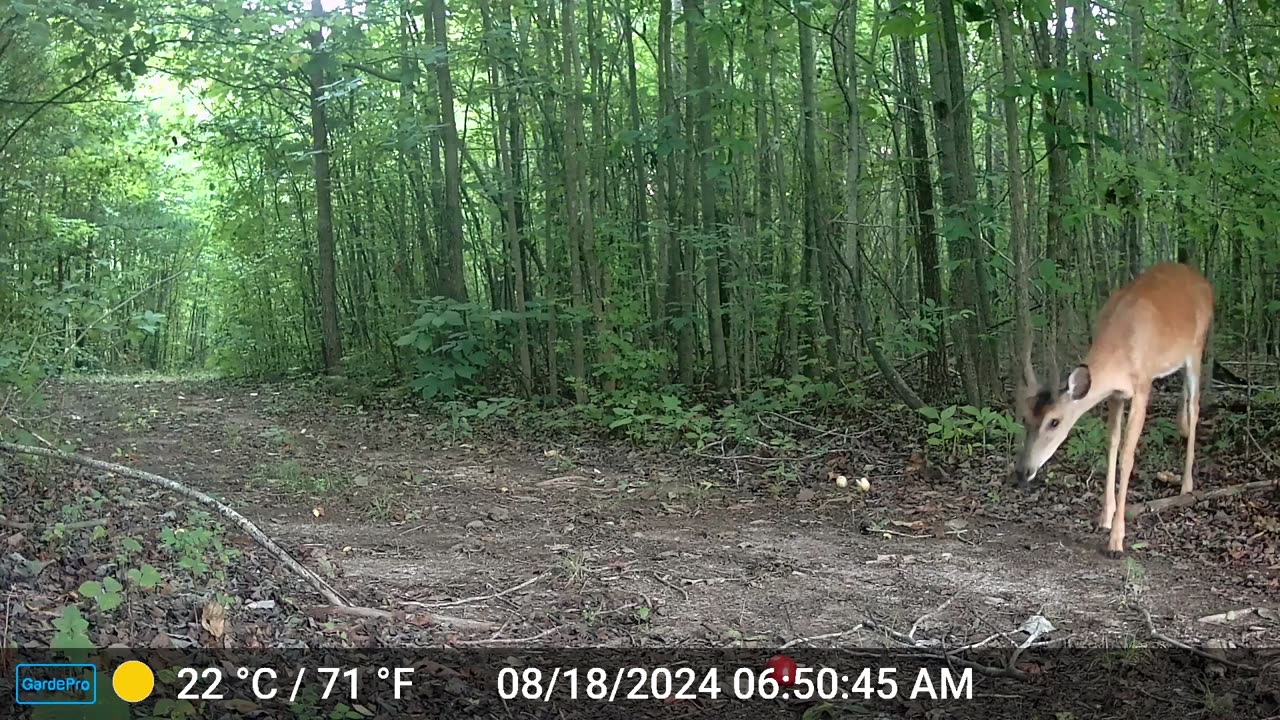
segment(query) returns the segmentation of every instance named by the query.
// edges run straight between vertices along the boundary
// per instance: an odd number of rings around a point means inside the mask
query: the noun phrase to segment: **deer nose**
[[[1027,469],[1023,467],[1017,467],[1014,471],[1013,478],[1014,482],[1017,486],[1025,488],[1035,484],[1035,479],[1038,473],[1035,471]]]

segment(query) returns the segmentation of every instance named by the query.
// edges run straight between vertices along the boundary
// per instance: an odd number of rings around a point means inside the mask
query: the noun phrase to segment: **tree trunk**
[[[683,227],[677,228],[677,218],[680,212],[677,204],[679,173],[676,166],[674,149],[668,149],[663,159],[665,204],[664,209],[665,254],[666,258],[665,319],[673,324],[677,338],[677,379],[680,384],[690,388],[694,383],[695,341],[692,319],[693,311],[691,281],[683,249]],[[683,133],[687,143],[689,139],[687,126],[682,126],[679,109],[675,97],[675,66],[673,58],[673,17],[672,0],[661,0],[659,8],[659,96],[666,128],[672,142],[668,146],[674,148],[676,135]],[[684,173],[687,181],[687,166]]]
[[[1014,44],[1016,38],[1006,0],[994,0],[999,36],[1002,75],[1005,91],[1002,96],[1010,209],[1010,246],[1015,276],[1014,306],[1015,310],[1015,338],[1017,358],[1024,381],[1029,384],[1034,375],[1032,367],[1029,261],[1023,167],[1019,139],[1019,111],[1017,98],[1013,91],[1018,79],[1015,63],[1016,50]]]
[[[907,174],[903,182],[909,186],[912,205],[911,215],[919,264],[921,304],[926,308],[941,309],[945,302],[940,265],[940,251],[937,234],[931,165],[922,100],[923,94],[917,71],[918,64],[914,39],[894,35],[896,64],[901,77],[902,90],[899,96],[900,112],[905,118],[908,151]],[[930,319],[939,321],[936,337],[926,359],[926,382],[929,393],[943,397],[949,390],[947,326],[936,315]],[[894,0],[893,13],[903,8],[903,0]]]
[[[589,143],[592,173],[588,176],[585,164],[578,164],[579,182],[582,194],[582,251],[592,287],[591,304],[597,342],[598,363],[606,368],[612,368],[613,352],[612,332],[609,311],[606,306],[611,297],[611,272],[606,258],[601,257],[595,223],[596,216],[607,217],[607,193],[605,188],[607,170],[604,153],[608,131],[606,127],[605,103],[596,101],[591,104],[593,142]],[[605,96],[603,77],[603,63],[599,48],[600,39],[594,0],[587,0],[590,89],[593,99]],[[578,49],[576,43],[572,46],[574,79],[573,92],[580,103],[580,86]],[[615,378],[613,372],[606,372],[602,379],[602,388],[607,394],[615,390]],[[577,116],[579,124],[578,137],[587,146],[585,130],[582,126],[582,115],[580,107]]]
[[[527,397],[531,393],[532,365],[526,309],[525,274],[523,256],[522,230],[517,211],[519,180],[512,147],[519,104],[518,86],[516,74],[514,38],[509,34],[511,30],[509,0],[502,0],[503,35],[497,37],[487,5],[482,1],[482,11],[487,36],[495,38],[489,49],[490,71],[494,86],[492,98],[496,115],[495,140],[499,168],[502,178],[502,206],[507,258],[510,269],[510,296],[512,309],[516,315],[517,336],[515,346],[519,372],[518,382],[523,395]]]
[[[817,106],[815,84],[815,53],[812,39],[811,18],[808,6],[803,4],[797,7],[803,123],[802,155],[803,169],[804,242],[805,248],[801,279],[802,285],[817,292],[819,298],[829,298],[830,253],[824,230],[825,224],[820,215],[820,188],[818,176],[819,168],[817,157]],[[815,350],[818,336],[817,322],[820,316],[823,325],[827,366],[833,370],[838,364],[834,309],[830,303],[820,303],[815,301],[808,319],[806,345]]]
[[[853,257],[850,274],[853,285],[854,301],[854,313],[864,344],[881,374],[907,406],[916,410],[924,404],[892,366],[873,336],[874,330],[867,305],[866,288],[863,278],[858,187],[861,174],[861,135],[858,87],[858,65],[857,40],[858,0],[845,0],[845,69],[846,79],[844,93],[848,115],[846,134],[845,223],[845,241]]]
[[[581,252],[583,245],[583,214],[589,212],[582,197],[581,168],[583,161],[581,81],[575,25],[576,0],[561,0],[562,62],[562,76],[567,85],[564,95],[566,99],[566,118],[563,144],[565,175],[565,211],[568,229],[568,261],[570,265],[572,342],[572,363],[575,380],[575,398],[579,404],[587,401],[586,388],[589,381],[586,362],[586,344],[582,317],[578,311],[584,300],[583,258]]]
[[[1071,256],[1074,244],[1065,224],[1065,216],[1071,200],[1071,194],[1067,146],[1070,140],[1070,129],[1067,125],[1067,92],[1046,86],[1041,92],[1042,110],[1042,125],[1048,165],[1047,191],[1045,200],[1046,226],[1044,255],[1053,262],[1060,274],[1072,273],[1074,262]],[[1071,323],[1073,319],[1069,314],[1070,294],[1064,296],[1063,291],[1050,288],[1045,299],[1046,335],[1045,349],[1050,365],[1049,382],[1058,382],[1058,365],[1065,346],[1063,339],[1072,337]],[[1055,16],[1058,20],[1054,46],[1050,45],[1046,19],[1033,24],[1033,38],[1040,68],[1043,73],[1066,72],[1066,0],[1057,0]],[[1083,282],[1084,278],[1077,273],[1072,274]]]
[[[1186,0],[1170,0],[1168,6],[1172,35],[1169,50],[1170,65],[1168,86],[1169,108],[1171,117],[1169,145],[1177,175],[1181,178],[1189,178],[1192,172],[1193,148],[1191,107],[1192,95],[1189,73],[1191,50],[1186,44],[1176,38],[1184,33],[1187,16]],[[1205,258],[1202,249],[1193,244],[1189,233],[1187,219],[1190,212],[1187,203],[1189,191],[1174,192],[1174,207],[1173,230],[1176,246],[1177,261],[1203,265]]]
[[[325,98],[327,52],[324,39],[323,26],[325,13],[321,3],[313,1],[313,13],[321,27],[311,33],[309,39],[313,54],[310,63],[309,73],[312,152],[316,200],[317,259],[319,267],[319,300],[321,309],[322,359],[326,373],[336,375],[341,373],[343,355],[336,282],[335,240],[333,229],[332,188],[330,173],[330,150]]]
[[[695,96],[694,148],[701,157],[697,183],[689,186],[699,188],[698,198],[700,207],[705,284],[705,298],[708,314],[708,335],[711,351],[713,384],[719,391],[728,390],[729,380],[723,319],[720,295],[720,275],[719,232],[716,203],[716,148],[713,134],[712,91],[706,33],[707,18],[701,0],[685,0],[686,27],[691,55],[689,62],[689,92]]]
[[[970,315],[955,321],[955,335],[966,398],[971,405],[984,405],[988,396],[981,334],[985,326],[981,310],[986,301],[980,299],[978,239],[978,225],[973,213],[973,202],[976,198],[976,179],[973,167],[971,134],[962,77],[955,77],[960,61],[956,48],[954,11],[949,0],[928,0],[926,10],[942,17],[942,24],[929,33],[928,49],[942,191],[945,207],[943,234],[947,238],[949,260],[953,267],[951,301],[952,312],[970,310]]]
[[[444,142],[444,214],[439,256],[440,268],[438,281],[440,295],[463,303],[467,298],[463,249],[463,218],[461,196],[460,142],[455,121],[454,98],[448,54],[448,37],[445,0],[430,0],[433,18],[433,25],[436,44],[446,55],[436,62],[437,87],[441,117],[440,121]]]
[[[1129,17],[1129,59],[1125,74],[1128,78],[1128,106],[1131,110],[1131,124],[1127,142],[1127,161],[1131,167],[1136,166],[1145,156],[1146,127],[1144,93],[1141,87],[1140,79],[1144,61],[1143,39],[1144,29],[1144,0],[1128,0],[1124,11]],[[1125,253],[1129,279],[1140,274],[1144,266],[1142,243],[1144,224],[1144,205],[1140,187],[1131,170],[1124,178],[1118,194],[1124,219]]]
[[[634,38],[636,34],[629,5],[624,3],[622,20],[624,25],[628,75],[627,94],[631,128],[634,138],[630,147],[633,193],[633,207],[636,237],[641,254],[642,291],[652,325],[648,338],[651,342],[659,337],[658,328],[662,316],[660,291],[661,283],[657,278],[649,216],[649,177],[645,155],[646,146],[642,139],[643,124],[639,102]]]

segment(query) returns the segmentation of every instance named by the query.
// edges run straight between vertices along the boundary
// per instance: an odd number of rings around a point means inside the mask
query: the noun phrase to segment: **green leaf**
[[[110,593],[119,593],[123,588],[122,584],[113,577],[109,576],[103,580],[103,587]]]
[[[95,598],[101,595],[103,591],[103,585],[96,581],[86,581],[79,586],[78,591],[79,594],[87,598]]]
[[[912,37],[918,33],[917,27],[918,25],[916,17],[903,13],[901,13],[886,20],[881,26],[882,32],[887,35],[907,38]]]
[[[101,596],[98,601],[100,608],[104,611],[110,611],[120,606],[123,602],[123,595],[116,593],[108,593]]]
[[[92,644],[87,635],[89,625],[76,606],[65,606],[60,617],[54,619],[52,623],[57,630],[49,645],[55,649],[70,649],[91,648]]]
[[[966,22],[980,22],[988,19],[989,15],[986,8],[981,4],[972,0],[962,0],[963,14]]]

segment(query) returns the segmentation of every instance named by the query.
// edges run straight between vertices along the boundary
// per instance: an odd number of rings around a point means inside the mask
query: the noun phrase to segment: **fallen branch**
[[[1192,653],[1208,660],[1239,669],[1257,672],[1259,668],[1246,664],[1236,662],[1218,656],[1172,638],[1156,630],[1150,614],[1145,608],[1140,608],[1145,621],[1149,634],[1152,638],[1169,644]]]
[[[1199,617],[1198,622],[1212,624],[1227,624],[1242,618],[1257,615],[1266,619],[1276,619],[1277,611],[1267,607],[1264,606],[1260,607],[1251,607],[1229,610],[1225,612]]]
[[[40,456],[96,469],[140,480],[166,489],[214,508],[318,591],[331,605],[313,608],[312,613],[337,614],[376,619],[392,619],[395,615],[384,610],[354,606],[317,574],[300,563],[249,520],[222,502],[200,491],[168,478],[148,472],[71,453],[67,453],[54,449],[41,448],[0,441],[0,449],[13,453]],[[423,613],[434,624],[462,629],[491,630],[497,626],[490,622]]]
[[[1280,487],[1280,480],[1265,480],[1241,484],[1205,491],[1200,491],[1163,498],[1133,505],[1128,507],[1125,514],[1126,519],[1132,519],[1151,512],[1156,512],[1167,509],[1192,506],[1202,501],[1224,498],[1271,487]]]
[[[1246,435],[1258,451],[1269,464],[1276,469],[1280,469],[1280,460],[1278,460],[1269,452],[1260,445],[1252,432],[1246,429]]]
[[[814,641],[837,638],[857,632],[863,628],[863,624],[860,623],[852,628],[842,631],[806,637],[796,638],[779,646],[779,650],[786,649],[801,644],[806,644]]]
[[[921,652],[916,656],[949,663],[972,669],[981,674],[991,677],[1005,677],[1022,681],[1028,680],[1030,676],[1025,672],[1014,667],[1002,667],[984,664],[962,658],[950,652],[946,653]],[[881,658],[883,653],[861,650],[843,650],[845,654],[855,657],[864,657]]]
[[[982,664],[959,657],[950,653],[944,655],[936,654],[925,654],[931,658],[957,664],[963,667],[972,669],[984,675],[992,677],[1005,677],[1022,681],[1029,681],[1029,675],[1015,666],[1002,667]]]
[[[13,453],[44,457],[109,472],[143,481],[166,489],[216,509],[221,515],[229,520],[251,537],[260,545],[311,585],[334,606],[351,606],[349,602],[317,574],[300,563],[249,520],[222,502],[200,491],[159,475],[121,465],[53,449],[35,447],[0,441],[0,449]]]
[[[914,636],[920,625],[923,621],[935,615],[940,613],[950,605],[958,595],[958,593],[949,597],[936,609],[919,617],[912,625],[907,635],[914,643],[915,639]]]
[[[455,641],[452,645],[469,646],[496,646],[514,644],[522,644],[537,640],[553,634],[565,629],[566,625],[561,625],[549,629],[531,636],[520,638],[495,638],[476,640],[463,640]]]
[[[369,619],[390,620],[409,615],[404,613],[398,614],[381,609],[346,605],[326,605],[309,608],[307,612],[313,617],[323,619],[331,615],[339,615]],[[457,629],[484,631],[493,630],[497,625],[492,622],[425,613],[416,615],[428,618],[431,624],[451,627]]]
[[[1015,666],[1001,667],[983,664],[968,660],[958,655],[959,650],[953,650],[942,653],[930,652],[921,653],[923,657],[957,664],[991,677],[1005,677],[1025,681],[1029,679],[1029,675]],[[881,631],[901,644],[913,649],[919,650],[929,646],[904,634],[879,624],[868,618],[863,624],[869,629]],[[1015,652],[1014,659],[1019,654]],[[848,652],[856,654],[853,650]]]
[[[450,607],[497,599],[526,587],[546,577],[546,573],[542,573],[519,584],[498,592],[487,595],[470,597],[452,601],[437,603],[424,603],[413,601],[402,603],[406,606],[429,608],[435,608]]]

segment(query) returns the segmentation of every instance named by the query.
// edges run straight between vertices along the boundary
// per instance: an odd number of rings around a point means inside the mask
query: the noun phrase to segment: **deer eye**
[[[1048,424],[1049,429],[1056,429],[1060,424],[1060,420],[1055,418],[1051,420]]]

